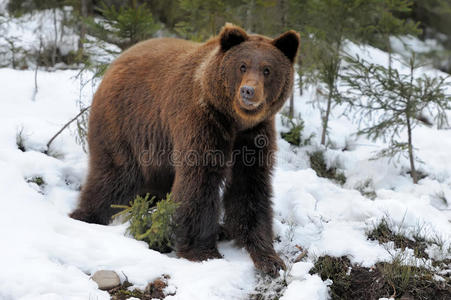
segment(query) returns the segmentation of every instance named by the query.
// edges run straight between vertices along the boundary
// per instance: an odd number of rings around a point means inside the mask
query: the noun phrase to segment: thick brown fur
[[[227,24],[218,36],[203,44],[169,38],[153,39],[139,43],[126,51],[109,67],[94,97],[90,114],[88,138],[89,148],[89,175],[82,189],[79,207],[71,214],[73,218],[92,223],[108,224],[114,211],[110,204],[126,204],[138,194],[150,193],[161,199],[169,192],[179,204],[176,214],[176,249],[179,256],[192,260],[202,260],[221,257],[216,247],[221,205],[224,209],[224,234],[248,250],[257,268],[274,276],[285,265],[273,249],[272,215],[271,200],[272,195],[271,174],[273,167],[276,136],[273,117],[288,97],[293,85],[293,65],[299,44],[299,35],[292,30],[273,40],[259,35],[249,35],[239,27]],[[242,97],[243,86],[250,87],[253,96],[248,99]],[[224,192],[221,200],[220,189]]]

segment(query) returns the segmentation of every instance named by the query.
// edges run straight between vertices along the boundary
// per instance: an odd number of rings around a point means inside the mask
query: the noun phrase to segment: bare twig
[[[300,262],[307,254],[307,250],[302,248],[301,246],[297,245],[294,246],[299,249],[301,251],[302,251],[296,258],[294,261],[294,263]]]
[[[395,299],[395,298],[397,294],[396,289],[394,284],[390,281],[389,283],[393,289],[393,293],[390,297],[390,299]]]
[[[39,66],[39,61],[42,49],[43,40],[42,42],[42,36],[40,36],[39,41],[39,47],[37,55],[35,70],[34,75],[34,81],[35,85],[32,97],[32,98],[33,103],[36,99],[36,96],[38,92],[38,86],[37,77]]]
[[[91,106],[88,106],[80,111],[75,117],[68,122],[52,137],[47,144],[47,152],[51,144],[58,136],[62,132],[73,122],[79,118],[82,114],[88,110]]]
[[[51,56],[52,62],[52,66],[54,67],[56,63],[57,50],[58,42],[57,17],[56,8],[53,8],[53,16],[54,34],[54,45],[52,51],[52,58]]]

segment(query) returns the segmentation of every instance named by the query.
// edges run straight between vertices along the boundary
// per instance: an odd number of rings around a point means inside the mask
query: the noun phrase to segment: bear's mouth
[[[245,105],[242,103],[240,103],[239,108],[242,112],[248,115],[255,115],[259,113],[263,108],[264,104],[262,101],[260,104],[256,105]]]

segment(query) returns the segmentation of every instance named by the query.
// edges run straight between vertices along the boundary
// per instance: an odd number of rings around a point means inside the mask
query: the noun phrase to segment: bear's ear
[[[226,24],[221,31],[219,35],[220,42],[221,48],[222,51],[225,52],[230,49],[230,48],[243,42],[247,40],[248,36],[245,31],[241,28],[230,23],[226,23]]]
[[[289,60],[293,63],[297,54],[300,42],[300,37],[298,33],[292,30],[290,30],[281,35],[272,41],[272,44],[288,57]]]

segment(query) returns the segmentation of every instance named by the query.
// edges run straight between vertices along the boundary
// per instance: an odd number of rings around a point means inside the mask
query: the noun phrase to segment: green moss
[[[175,226],[173,216],[178,205],[171,198],[169,193],[166,198],[155,203],[155,197],[150,198],[149,193],[144,197],[138,196],[131,202],[129,206],[119,205],[112,205],[113,208],[122,208],[123,210],[112,217],[114,218],[120,215],[125,215],[125,220],[130,222],[127,231],[136,239],[144,241],[149,244],[149,248],[162,252],[167,252],[171,250],[173,246],[171,242]]]
[[[111,291],[109,291],[112,300],[123,300],[128,299],[133,297],[135,298],[142,299],[146,299],[142,296],[144,296],[144,294],[141,290],[137,289],[129,290],[128,287],[132,285],[131,284],[123,285]]]
[[[165,294],[164,290],[168,284],[169,275],[162,275],[161,277],[156,279],[148,284],[144,290],[136,289],[129,289],[132,285],[127,279],[118,287],[112,289],[108,291],[110,295],[112,300],[123,300],[128,299],[133,297],[139,299],[145,300],[156,299],[163,299],[167,296],[172,296],[176,294]]]
[[[310,273],[313,274],[317,273],[323,281],[328,279],[332,280],[333,284],[331,288],[331,295],[333,299],[340,299],[341,295],[345,295],[348,294],[351,286],[351,278],[348,274],[349,267],[351,266],[350,262],[348,258],[344,257],[337,258],[329,256],[323,256],[318,259]]]

